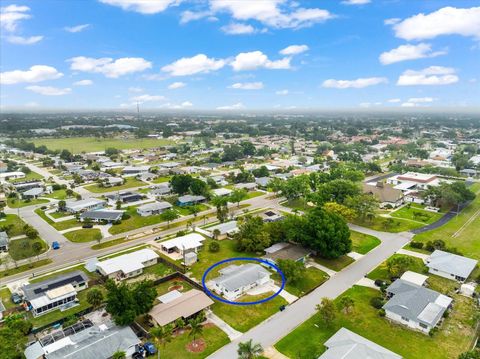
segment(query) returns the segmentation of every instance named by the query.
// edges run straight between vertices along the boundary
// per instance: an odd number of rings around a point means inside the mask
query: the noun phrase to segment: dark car
[[[153,354],[157,353],[157,350],[154,344],[150,342],[146,342],[144,345],[144,348],[146,352],[147,356],[151,355],[155,355]]]
[[[83,223],[82,228],[93,228],[93,224],[89,223],[85,224],[84,225]]]
[[[17,293],[13,293],[11,296],[11,301],[15,304],[21,304],[23,300],[22,301],[22,297],[18,294]]]

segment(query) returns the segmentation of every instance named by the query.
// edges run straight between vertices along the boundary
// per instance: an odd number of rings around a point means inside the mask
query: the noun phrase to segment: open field
[[[39,238],[33,239],[25,238],[20,239],[11,240],[9,244],[9,253],[11,257],[15,260],[19,260],[29,258],[44,253],[48,248],[47,244],[43,240]],[[41,244],[42,248],[39,253],[35,253],[33,248],[33,244],[37,242]]]
[[[420,222],[426,224],[430,224],[435,222],[441,218],[445,213],[439,213],[423,210],[423,206],[416,204],[412,204],[409,206],[407,205],[391,213],[392,218],[393,217]]]
[[[120,222],[122,223],[113,225],[108,231],[113,235],[136,229],[146,226],[164,222],[163,218],[162,218],[161,214],[157,215],[147,216],[144,217],[137,214],[136,208],[132,207],[128,207],[125,212],[131,217]]]
[[[214,305],[211,307],[213,312],[235,329],[241,332],[245,332],[251,328],[257,325],[272,315],[279,311],[279,307],[282,305],[286,305],[288,303],[281,297],[276,295],[273,299],[263,303],[245,306],[233,305],[216,301]],[[257,301],[272,295],[274,292],[255,296],[243,296],[236,301],[243,302]]]
[[[146,183],[136,179],[134,177],[130,177],[126,179],[124,184],[116,186],[110,187],[101,187],[97,184],[93,184],[83,187],[87,190],[93,193],[105,193],[125,190],[128,189],[138,187],[145,186],[148,184]]]
[[[354,231],[350,231],[351,235],[350,237],[352,241],[352,251],[354,251],[361,254],[365,254],[380,244],[381,242],[376,236],[369,235]]]
[[[99,229],[93,228],[86,228],[64,233],[65,237],[72,242],[81,243],[85,242],[89,242],[102,239],[101,231]]]
[[[353,223],[361,226],[373,229],[379,231],[383,231],[395,233],[406,231],[413,229],[418,228],[425,226],[425,224],[420,222],[414,222],[409,220],[398,218],[391,218],[383,217],[378,215],[372,220],[368,220],[354,219]]]
[[[329,279],[328,274],[314,267],[308,267],[305,271],[301,278],[295,282],[291,282],[287,281],[285,288],[286,291],[298,297],[302,296],[319,286]],[[277,273],[271,277],[275,280],[276,284],[280,286],[281,282],[280,277]]]
[[[341,270],[350,264],[354,262],[354,259],[346,255],[344,255],[336,259],[328,259],[317,257],[313,257],[314,261],[330,269],[335,271],[339,271]]]
[[[7,202],[8,207],[13,208],[18,208],[35,205],[40,204],[48,203],[49,201],[46,199],[36,199],[26,200],[15,198],[9,198],[8,197]]]
[[[477,193],[477,197],[465,208],[458,215],[442,226],[436,229],[415,235],[414,240],[423,242],[432,241],[438,239],[445,241],[447,247],[453,247],[458,249],[462,254],[475,259],[480,260],[480,193]],[[474,191],[480,191],[480,184],[476,183],[470,188]]]
[[[275,346],[282,353],[292,358],[316,358],[326,350],[323,343],[339,329],[344,327],[406,358],[413,359],[444,359],[457,358],[461,352],[468,350],[474,336],[474,321],[473,316],[476,310],[471,299],[456,295],[453,311],[441,326],[438,332],[431,337],[390,322],[386,319],[379,316],[378,311],[369,304],[371,299],[380,295],[379,291],[366,287],[354,286],[345,292],[344,296],[348,296],[354,300],[354,307],[352,312],[346,314],[342,311],[337,310],[336,318],[330,326],[325,325],[319,316],[315,315],[295,329],[295,330],[278,342]],[[339,297],[334,302],[339,302]]]
[[[4,218],[0,218],[0,230],[5,230],[10,237],[13,237],[18,236],[24,234],[24,230],[23,228],[26,224],[25,222],[16,215],[14,214],[7,214]]]
[[[122,150],[125,149],[140,149],[160,147],[172,144],[172,141],[164,139],[103,139],[92,137],[74,137],[70,138],[44,138],[34,139],[33,141],[36,146],[44,145],[51,150],[61,150],[66,149],[73,153],[90,152],[99,152],[111,147]]]
[[[373,280],[379,279],[389,281],[391,276],[388,270],[386,260],[376,268],[369,273],[368,273],[367,277]],[[422,274],[424,274],[428,271],[422,260],[422,259],[414,257],[409,256],[404,254],[395,254],[389,258],[400,257],[407,257],[413,259],[412,265],[408,269],[408,270]]]

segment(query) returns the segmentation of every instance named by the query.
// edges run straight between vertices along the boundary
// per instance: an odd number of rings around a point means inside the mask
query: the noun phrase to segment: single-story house
[[[124,179],[120,177],[116,177],[110,176],[111,177],[107,177],[103,182],[104,186],[107,187],[111,187],[121,185],[124,183]]]
[[[258,215],[262,218],[263,222],[275,222],[283,219],[284,216],[278,211],[273,209],[269,209],[259,214]]]
[[[69,327],[42,338],[26,348],[24,352],[26,359],[37,359],[41,358],[50,359],[78,358],[87,359],[111,359],[114,353],[120,351],[125,352],[125,358],[131,358],[136,351],[141,342],[133,330],[129,326],[123,327],[116,326],[111,323],[94,326],[92,322],[88,320],[74,325],[75,329]]]
[[[74,304],[77,300],[77,292],[84,289],[88,288],[88,278],[83,271],[79,270],[64,274],[36,283],[26,285],[21,288],[24,294],[24,299],[28,309],[32,312],[33,316],[38,316],[59,308],[68,308]]]
[[[21,194],[22,199],[35,199],[42,195],[45,191],[43,188],[39,187],[35,188],[33,188],[26,191],[22,193]]]
[[[435,250],[426,261],[426,265],[429,269],[429,273],[441,276],[445,278],[463,282],[469,277],[477,265],[478,261],[470,258],[439,250]]]
[[[6,232],[4,231],[2,232],[0,232],[0,253],[3,252],[8,252],[9,244],[9,238]]]
[[[418,330],[426,334],[432,329],[436,327],[442,318],[445,312],[451,306],[452,300],[451,298],[435,291],[398,278],[386,290],[388,301],[383,307],[387,318],[395,322],[406,326],[412,329]]]
[[[307,258],[311,253],[311,251],[304,248],[299,245],[289,243],[281,242],[282,243],[277,243],[265,249],[266,255],[262,258],[264,258],[268,261],[275,263],[280,259],[284,260],[287,259],[299,262],[305,263]]]
[[[172,206],[169,202],[163,201],[158,202],[148,203],[137,207],[137,213],[141,216],[148,216],[160,214],[167,210],[172,208]]]
[[[244,189],[248,191],[252,191],[256,190],[258,186],[257,183],[253,183],[254,182],[250,183],[239,183],[234,185],[234,188],[237,189]]]
[[[342,327],[323,344],[328,349],[317,359],[402,359],[402,357],[371,341],[347,329]]]
[[[19,171],[16,171],[12,172],[6,172],[0,173],[0,181],[5,181],[10,179],[14,179],[25,178],[25,173]]]
[[[178,253],[182,256],[187,253],[192,252],[197,253],[198,249],[202,247],[205,237],[197,233],[190,233],[184,236],[174,238],[160,243],[162,250],[169,254],[174,253]]]
[[[170,194],[172,191],[170,186],[169,183],[162,183],[164,184],[157,185],[150,187],[151,189],[149,192],[149,196],[155,198],[161,198],[165,196]]]
[[[150,249],[146,248],[141,250],[114,257],[103,261],[97,262],[96,266],[99,273],[109,278],[120,280],[140,275],[145,267],[151,266],[157,263],[159,257],[157,253]]]
[[[180,206],[187,206],[194,205],[205,202],[206,201],[206,197],[199,195],[186,195],[178,197],[177,204]]]
[[[73,213],[77,213],[85,211],[89,211],[102,208],[106,205],[106,201],[95,198],[88,198],[90,199],[78,200],[67,200],[65,206],[65,210],[68,212]]]
[[[211,227],[205,228],[211,238],[214,238],[216,230],[220,231],[216,238],[217,239],[219,240],[224,239],[238,232],[238,230],[237,221],[228,221],[230,222],[221,223],[217,225]]]
[[[265,188],[267,187],[271,180],[271,178],[269,177],[260,177],[255,179],[255,183],[260,187]]]
[[[26,182],[16,183],[12,184],[12,185],[15,189],[17,192],[21,193],[34,188],[39,188],[43,187],[44,184],[40,181],[30,181]]]
[[[99,210],[94,210],[83,212],[80,216],[80,221],[86,221],[84,220],[89,219],[94,222],[98,222],[102,221],[113,222],[120,220],[122,218],[124,211],[120,210],[107,210],[97,209]]]
[[[225,196],[229,196],[232,192],[232,190],[225,188],[218,188],[216,189],[212,189],[212,192],[214,196],[224,197]]]
[[[119,200],[122,203],[130,203],[139,201],[143,199],[143,195],[139,193],[127,191],[123,192],[107,195],[106,197],[111,205],[115,205]]]
[[[404,193],[399,189],[394,188],[394,186],[390,184],[386,184],[380,181],[375,184],[363,183],[363,193],[369,194],[375,196],[379,200],[381,209],[387,206],[390,206],[394,208],[398,207],[404,203]]]
[[[196,289],[192,289],[183,293],[176,291],[170,292],[158,298],[162,302],[156,305],[150,310],[149,315],[156,324],[160,326],[164,326],[180,318],[186,320],[191,317],[214,304],[213,300],[208,297],[204,292]]]
[[[218,271],[221,275],[211,280],[213,290],[219,294],[222,295],[229,300],[234,300],[246,293],[249,289],[266,284],[270,281],[270,277],[271,273],[259,264],[247,263],[248,264],[236,265],[231,265]]]
[[[122,174],[129,175],[135,175],[148,172],[150,168],[150,166],[125,166],[122,171]]]

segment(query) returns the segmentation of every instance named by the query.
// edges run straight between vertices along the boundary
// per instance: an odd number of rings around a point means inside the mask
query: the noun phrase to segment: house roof
[[[272,247],[266,249],[267,254],[263,257],[274,261],[281,259],[283,260],[288,259],[296,261],[301,259],[310,254],[310,251],[298,245],[292,244],[288,244],[285,246],[277,250],[272,252]],[[267,249],[270,249],[268,253]]]
[[[3,246],[8,245],[9,241],[9,238],[6,232],[4,231],[2,232],[0,232],[0,246]]]
[[[79,270],[63,274],[47,279],[43,281],[26,285],[22,289],[27,300],[32,300],[35,298],[43,296],[47,292],[64,286],[68,284],[76,284],[88,282],[88,278],[84,272]]]
[[[33,188],[23,192],[22,196],[36,196],[40,195],[44,192],[43,188]]]
[[[140,206],[136,209],[138,210],[143,211],[152,211],[165,210],[170,208],[173,206],[168,202],[164,201],[160,201],[158,202],[148,203]]]
[[[381,186],[377,185],[372,185],[364,182],[363,187],[363,193],[369,193],[375,196],[382,202],[390,202],[394,203],[404,197],[403,192],[399,189],[395,188],[389,184],[382,184]]]
[[[206,229],[208,232],[212,233],[217,229],[219,230],[221,235],[236,232],[238,231],[237,221],[228,221],[230,222],[221,223],[217,225],[210,227]]]
[[[97,262],[97,268],[101,268],[107,275],[120,271],[124,273],[130,273],[137,270],[145,268],[144,267],[143,263],[154,259],[159,257],[157,253],[150,249],[147,248],[137,251],[129,253],[103,261]]]
[[[341,328],[323,344],[329,349],[317,359],[396,359],[401,359],[402,357],[367,339],[345,328]]]
[[[429,277],[412,271],[406,271],[401,277],[400,279],[417,285],[422,286],[428,278]]]
[[[190,233],[184,236],[174,238],[160,243],[163,248],[170,249],[175,248],[188,250],[189,249],[197,248],[202,246],[205,239],[206,238],[197,233]]]
[[[382,308],[387,310],[410,320],[428,325],[434,327],[441,318],[443,314],[450,304],[452,299],[444,295],[432,290],[401,279],[398,279],[387,288],[387,292],[394,295]]]
[[[229,195],[232,191],[232,190],[225,188],[217,188],[212,190],[212,193],[217,196],[224,196]]]
[[[82,213],[80,216],[81,219],[87,218],[95,220],[103,220],[112,221],[117,220],[121,218],[124,212],[125,211],[119,210],[94,210],[90,211],[87,211]]]
[[[67,200],[66,203],[66,207],[76,211],[81,210],[87,207],[106,204],[104,200],[102,200],[94,198],[88,198],[90,199],[78,200]]]
[[[478,262],[478,261],[473,259],[451,253],[439,250],[435,250],[430,256],[427,260],[427,267],[458,276],[465,278],[467,278],[475,268]]]
[[[206,294],[199,290],[196,289],[192,289],[173,299],[167,302],[158,304],[152,308],[149,314],[157,324],[158,323],[161,327],[172,322],[179,318],[187,318],[215,303]]]
[[[181,203],[197,202],[207,199],[203,196],[187,195],[182,196],[178,197],[178,201]]]
[[[221,270],[220,269],[221,276],[213,279],[212,281],[218,285],[218,286],[223,287],[230,292],[238,289],[252,284],[258,280],[267,276],[269,277],[271,273],[264,268],[260,264],[247,263],[239,266],[235,265],[231,265]]]

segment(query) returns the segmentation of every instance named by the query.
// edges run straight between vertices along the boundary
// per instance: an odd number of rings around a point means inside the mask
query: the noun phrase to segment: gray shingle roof
[[[430,268],[465,278],[467,278],[475,268],[477,264],[477,261],[473,259],[442,251],[440,250],[435,250],[427,260],[427,266]]]
[[[270,273],[260,265],[251,263],[247,263],[239,266],[233,265],[227,267],[220,271],[221,276],[213,279],[213,281],[230,292],[234,291],[245,286],[251,285],[259,279],[270,275]]]

